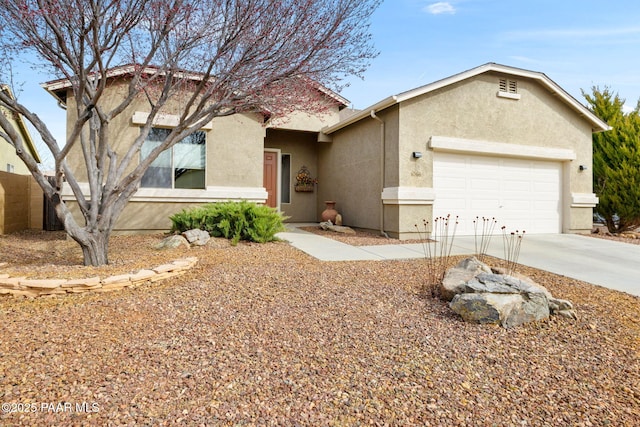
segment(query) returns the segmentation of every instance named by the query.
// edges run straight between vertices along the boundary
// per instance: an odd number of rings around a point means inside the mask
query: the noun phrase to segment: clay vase
[[[335,224],[335,220],[338,213],[335,209],[335,206],[336,202],[334,201],[325,201],[326,207],[326,208],[321,214],[321,218],[323,222],[330,221]]]

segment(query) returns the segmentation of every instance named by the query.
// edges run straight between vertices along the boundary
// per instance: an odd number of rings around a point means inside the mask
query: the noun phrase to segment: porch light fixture
[[[412,157],[416,159],[418,159],[422,157],[422,153],[417,151],[415,151],[412,153]]]
[[[579,171],[584,171],[588,169],[587,166],[583,165],[579,165]]]

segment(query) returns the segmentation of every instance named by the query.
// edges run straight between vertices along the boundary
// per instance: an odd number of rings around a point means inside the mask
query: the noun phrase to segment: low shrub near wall
[[[270,207],[249,202],[244,201],[240,202],[233,202],[213,203],[182,211],[170,217],[173,232],[182,232],[192,229],[202,229],[208,231],[213,237],[224,237],[231,240],[234,245],[243,240],[263,243],[276,240],[275,234],[284,230],[284,222],[285,218],[281,213]]]

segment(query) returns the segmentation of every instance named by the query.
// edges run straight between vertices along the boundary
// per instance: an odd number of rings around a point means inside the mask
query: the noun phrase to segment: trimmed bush
[[[275,234],[285,229],[283,223],[286,218],[279,212],[272,208],[254,203],[243,201],[241,202],[232,202],[212,203],[182,211],[170,217],[172,224],[172,232],[181,232],[197,228],[205,230],[215,237],[224,237],[231,240],[231,244],[235,245],[241,240],[263,243],[276,240]]]

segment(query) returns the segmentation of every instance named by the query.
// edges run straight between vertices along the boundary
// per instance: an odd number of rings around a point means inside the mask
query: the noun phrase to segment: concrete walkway
[[[640,296],[640,245],[635,245],[585,236],[566,234],[555,234],[551,235],[526,235],[523,239],[518,263],[634,295]],[[318,224],[288,224],[288,230],[277,235],[287,241],[293,246],[322,261],[347,261],[408,259],[425,258],[425,252],[423,244],[399,244],[364,246],[353,246],[301,230],[297,227]],[[471,255],[475,253],[475,236],[456,236],[451,249],[451,255]],[[502,235],[494,235],[487,253],[498,258],[504,258]]]

